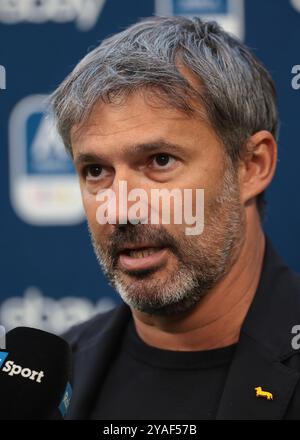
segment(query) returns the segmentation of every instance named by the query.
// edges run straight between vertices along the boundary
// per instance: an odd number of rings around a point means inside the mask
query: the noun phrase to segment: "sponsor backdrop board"
[[[280,152],[276,179],[268,191],[269,210],[265,228],[277,247],[291,266],[299,272],[300,214],[298,191],[300,184],[299,165],[300,161],[299,134],[300,82],[299,77],[300,0],[133,0],[14,0],[0,0],[0,104],[1,112],[0,135],[0,163],[1,221],[0,238],[1,252],[0,323],[8,328],[23,325],[38,327],[59,333],[74,323],[87,318],[98,311],[108,309],[118,302],[118,297],[108,284],[98,268],[89,240],[74,169],[52,127],[51,121],[43,116],[46,97],[70,71],[83,56],[107,35],[123,29],[141,17],[153,14],[199,16],[216,19],[228,30],[236,34],[254,49],[272,73],[278,88],[281,119]]]

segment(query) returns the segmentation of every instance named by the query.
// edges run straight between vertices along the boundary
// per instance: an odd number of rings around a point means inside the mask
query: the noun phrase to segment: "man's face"
[[[236,172],[227,159],[223,146],[208,123],[198,119],[189,117],[177,110],[163,106],[150,106],[141,94],[135,94],[120,105],[100,104],[96,106],[84,125],[72,128],[71,137],[75,165],[79,175],[83,201],[96,255],[107,277],[126,303],[135,309],[152,314],[168,315],[185,312],[194,307],[230,268],[238,254],[245,232],[245,214],[240,198],[239,182]],[[99,191],[109,188],[115,192],[119,200],[119,181],[127,182],[127,193],[136,188],[145,190],[151,205],[151,190],[164,188],[168,190],[179,189],[204,189],[204,231],[199,235],[186,235],[186,223],[152,224],[149,217],[148,224],[132,224],[123,207],[119,210],[117,202],[115,212],[116,224],[98,224],[97,211],[100,204],[96,197]],[[193,197],[193,209],[197,202]],[[127,209],[134,203],[129,201]]]

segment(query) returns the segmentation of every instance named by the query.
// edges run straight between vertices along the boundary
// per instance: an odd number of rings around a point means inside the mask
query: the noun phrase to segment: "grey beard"
[[[152,274],[147,271],[137,274],[131,284],[124,285],[123,281],[119,279],[118,273],[109,271],[103,262],[103,258],[99,247],[92,238],[93,247],[99,263],[110,284],[119,294],[125,303],[134,309],[151,315],[164,316],[170,316],[184,313],[192,309],[211,288],[214,284],[216,280],[216,272],[212,278],[202,276],[198,277],[194,270],[191,268],[179,263],[180,268],[172,273],[167,282],[162,283],[158,280],[150,279]],[[143,286],[144,279],[147,283],[147,291],[152,291],[151,295],[147,295]]]
[[[228,169],[224,175],[223,189],[211,208],[210,218],[205,227],[207,231],[202,234],[199,239],[187,237],[182,234],[175,239],[162,227],[155,227],[150,225],[132,224],[116,226],[115,235],[109,246],[105,249],[98,244],[91,233],[92,242],[97,259],[110,283],[118,292],[125,303],[134,309],[151,315],[170,316],[185,313],[194,308],[200,301],[218,282],[230,269],[238,257],[238,252],[243,241],[245,222],[238,195],[238,187],[232,175]],[[137,242],[137,237],[149,238],[149,243],[161,236],[162,243],[169,243],[171,252],[175,255],[178,265],[161,280],[150,270],[137,273],[127,273],[132,280],[124,279],[124,273],[117,266],[114,250],[123,239],[127,242]]]

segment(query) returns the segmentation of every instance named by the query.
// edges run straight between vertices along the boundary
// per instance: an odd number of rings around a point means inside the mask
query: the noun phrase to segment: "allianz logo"
[[[7,24],[17,24],[23,22],[27,22],[35,24],[40,24],[49,21],[60,23],[70,22],[74,21],[80,31],[87,31],[91,29],[96,25],[106,1],[107,0],[42,0],[16,0],[12,1],[0,1],[0,22]]]
[[[8,352],[0,352],[0,368],[1,372],[6,373],[10,376],[20,376],[26,379],[39,383],[41,383],[44,376],[44,371],[40,371],[32,370],[29,368],[24,368],[19,365],[15,364],[15,362],[11,360],[10,360],[6,362],[5,361],[9,354]]]

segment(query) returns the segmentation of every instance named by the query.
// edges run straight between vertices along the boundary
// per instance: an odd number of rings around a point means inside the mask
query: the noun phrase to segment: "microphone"
[[[72,391],[69,382],[71,371],[71,349],[65,340],[53,334],[33,328],[19,327],[8,332],[6,336],[6,351],[0,351],[0,420],[49,420],[58,419],[62,420],[69,404]]]

